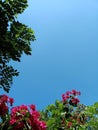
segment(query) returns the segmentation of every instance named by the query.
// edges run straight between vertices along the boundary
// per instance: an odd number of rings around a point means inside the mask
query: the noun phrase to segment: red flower
[[[68,91],[67,90],[66,95],[70,95],[71,93],[72,92]]]
[[[0,103],[0,116],[4,116],[7,112],[8,110],[8,105],[7,107],[5,103]]]
[[[6,95],[2,95],[0,99],[0,102],[2,102],[5,103],[3,102],[7,103],[8,101],[8,96]]]
[[[68,127],[69,129],[72,125],[72,122],[68,122]]]
[[[35,111],[36,107],[35,109],[35,105],[31,104],[30,107],[31,110],[34,111]]]
[[[82,94],[78,91],[74,90],[73,91],[72,89],[71,94],[75,95],[74,96]]]
[[[71,97],[69,95],[63,94],[62,93],[62,98],[63,102],[65,102]]]
[[[10,125],[14,125],[12,124],[16,123],[17,120],[15,119],[11,119],[10,121]]]
[[[80,102],[78,98],[74,98],[71,100],[73,104],[76,104]]]
[[[9,98],[10,105],[12,106],[14,102],[14,99],[13,98]]]
[[[76,90],[72,90],[71,93],[72,94],[75,96],[77,95],[77,91]]]

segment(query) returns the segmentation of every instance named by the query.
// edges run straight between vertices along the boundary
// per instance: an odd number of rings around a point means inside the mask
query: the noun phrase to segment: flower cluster
[[[1,95],[0,98],[0,116],[4,116],[8,111],[8,103],[9,103],[11,107],[14,101],[14,99],[12,98],[10,98],[6,95]]]
[[[62,94],[62,101],[58,101],[58,99],[55,103],[55,105],[51,104],[53,105],[48,106],[44,114],[44,111],[39,113],[36,109],[35,105],[32,104],[28,106],[27,105],[23,105],[14,107],[12,107],[14,100],[13,98],[9,98],[9,97],[5,95],[1,95],[0,98],[0,128],[3,130],[3,129],[16,130],[45,130],[49,128],[50,129],[59,129],[57,128],[64,129],[68,129],[72,130],[73,128],[76,129],[81,128],[79,127],[84,126],[87,120],[87,117],[83,111],[84,111],[85,106],[79,104],[79,99],[76,97],[81,94],[79,93],[81,92],[74,90],[71,91],[68,91],[64,94]]]
[[[79,99],[76,97],[81,94],[79,91],[73,90],[72,91],[68,91],[64,94],[62,94],[62,100],[64,108],[65,116],[63,120],[64,120],[62,124],[65,125],[63,124],[67,124],[65,126],[69,129],[70,129],[76,125],[77,128],[80,124],[83,125],[84,124],[86,120],[86,116],[83,116],[85,115],[81,113],[81,108],[80,110],[78,109],[77,111],[77,105],[79,109],[80,106],[79,105],[80,100],[79,102]],[[81,107],[82,109],[82,106]]]
[[[40,118],[40,113],[36,110],[35,105],[32,105],[34,104],[28,106],[24,105],[13,107],[12,108],[9,106],[12,106],[14,101],[14,99],[12,98],[10,98],[6,95],[1,95],[0,98],[0,119],[1,117],[0,124],[0,128],[2,129],[19,130],[17,129],[21,130],[25,130],[23,129],[30,130],[46,130],[46,126],[47,127],[45,122],[40,120],[41,116]],[[3,125],[4,123],[5,125],[5,126]]]
[[[64,103],[68,103],[67,102],[71,105],[75,106],[80,102],[78,98],[76,98],[76,96],[82,94],[78,91],[74,90],[70,91],[68,91],[64,94],[62,94],[62,100]]]
[[[10,125],[14,127],[15,130],[26,128],[26,129],[30,129],[33,130],[31,129],[38,130],[46,130],[46,123],[44,121],[40,121],[40,114],[36,109],[34,105],[27,106],[25,105],[20,105],[22,106],[13,107],[11,110],[11,114]]]

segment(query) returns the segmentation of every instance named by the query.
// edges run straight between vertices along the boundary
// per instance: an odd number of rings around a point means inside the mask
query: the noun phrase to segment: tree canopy
[[[13,81],[13,77],[19,75],[19,73],[13,66],[9,65],[9,63],[11,60],[20,62],[20,59],[23,53],[24,53],[27,55],[31,55],[31,49],[30,44],[31,46],[31,41],[33,41],[35,40],[34,31],[30,28],[24,24],[18,21],[18,14],[24,13],[22,12],[28,7],[27,0],[0,0],[0,87],[2,88],[7,92],[9,92],[11,85]]]

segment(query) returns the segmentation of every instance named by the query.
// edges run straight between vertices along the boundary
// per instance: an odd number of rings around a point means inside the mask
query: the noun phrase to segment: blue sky
[[[36,37],[36,41],[32,43],[32,56],[28,56],[24,55],[23,56],[20,63],[14,63],[14,67],[20,71],[20,76],[14,79],[13,85],[9,94],[9,95],[15,99],[15,105],[28,104],[26,105],[32,104],[36,104],[37,109],[42,109],[49,104],[54,103],[55,99],[61,99],[61,94],[69,90],[75,89],[82,92],[80,99],[82,104],[90,105],[97,101],[98,101],[98,1],[96,0],[28,0],[29,6],[23,14],[19,15],[19,20],[27,25],[32,28],[35,32]]]

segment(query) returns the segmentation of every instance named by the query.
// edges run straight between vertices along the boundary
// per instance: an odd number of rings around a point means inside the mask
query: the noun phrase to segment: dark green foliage
[[[27,27],[25,24],[20,23],[17,19],[17,15],[22,13],[28,5],[27,4],[27,0],[0,0],[0,87],[4,89],[4,90],[8,92],[11,84],[13,80],[13,76],[18,76],[18,72],[13,67],[8,65],[8,63],[12,60],[20,62],[20,59],[23,53],[28,54],[26,55],[31,55],[31,51],[30,42],[35,40],[35,38],[34,33],[32,29]]]
[[[10,86],[12,83],[12,77],[14,76],[18,76],[19,73],[16,71],[18,70],[16,70],[11,66],[3,65],[5,66],[0,66],[0,87],[4,87],[2,88],[7,92],[9,92]]]

